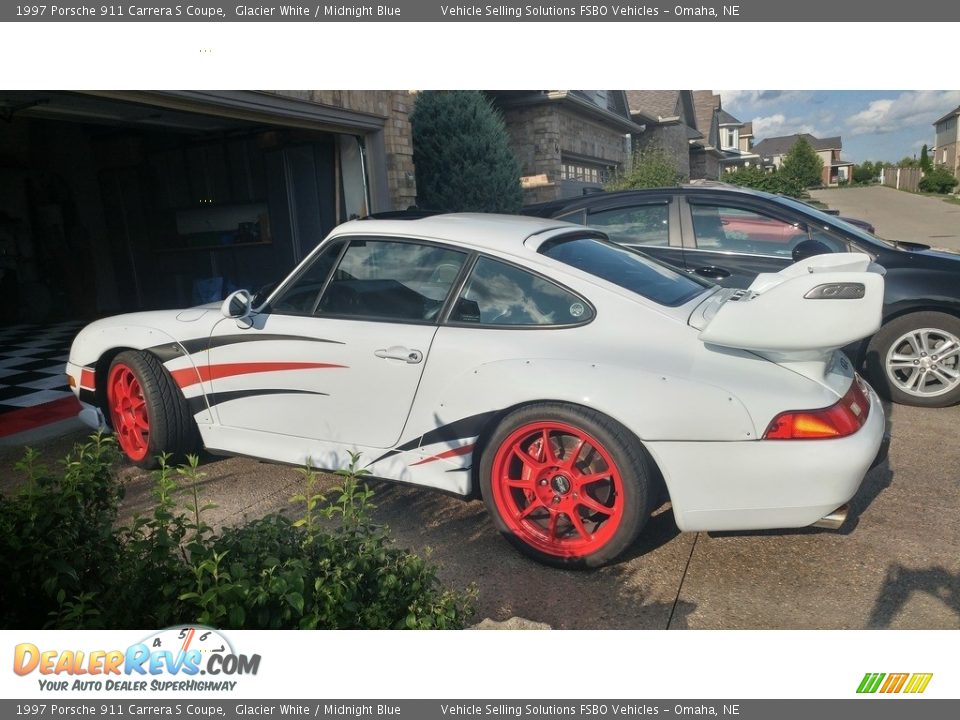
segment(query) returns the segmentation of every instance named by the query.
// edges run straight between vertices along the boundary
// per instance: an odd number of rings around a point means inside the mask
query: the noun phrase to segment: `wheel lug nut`
[[[545,479],[541,479],[538,483],[542,486],[546,486],[547,484],[547,480]]]
[[[560,497],[557,495],[556,494],[553,498],[553,503],[556,504],[560,502]]]

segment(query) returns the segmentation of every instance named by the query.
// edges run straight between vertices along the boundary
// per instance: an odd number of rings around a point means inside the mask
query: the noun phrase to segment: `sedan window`
[[[430,245],[402,241],[354,240],[343,255],[316,309],[316,315],[376,319],[418,321],[431,321],[436,319],[466,259],[465,253]]]
[[[343,248],[343,243],[337,242],[322,251],[295,279],[282,289],[276,298],[272,301],[270,311],[282,314],[308,315],[313,313],[320,293],[333,267]]]
[[[576,236],[566,236],[544,242],[537,251],[541,254],[584,271],[663,305],[679,306],[699,294],[711,284],[693,277],[681,274],[633,250],[594,238],[587,238]]]
[[[477,262],[450,316],[450,322],[505,326],[569,325],[587,322],[593,317],[593,310],[585,301],[550,281],[511,265],[482,256]]]
[[[740,208],[697,204],[690,205],[697,248],[708,250],[790,257],[794,247],[808,238],[805,225],[788,222],[757,212]]]
[[[665,246],[669,244],[669,206],[665,204],[653,204],[619,208],[590,213],[586,225],[603,230],[612,241],[622,244],[636,244]]]

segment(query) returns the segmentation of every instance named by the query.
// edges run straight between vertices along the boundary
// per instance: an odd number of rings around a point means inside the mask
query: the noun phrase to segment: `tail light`
[[[856,375],[849,389],[842,399],[832,406],[818,410],[788,411],[780,414],[773,419],[763,435],[763,439],[820,439],[845,437],[858,431],[865,423],[869,414],[870,403],[865,387],[860,377]]]

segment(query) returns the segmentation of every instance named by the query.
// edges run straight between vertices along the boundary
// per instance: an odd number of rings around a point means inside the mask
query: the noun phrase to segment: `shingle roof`
[[[741,137],[747,135],[752,135],[753,133],[752,121],[744,123],[743,127],[740,132]]]
[[[718,112],[718,118],[719,124],[724,125],[743,125],[743,123],[726,111],[720,108]]]
[[[654,119],[679,116],[679,90],[626,90],[630,113],[640,113]]]
[[[808,133],[804,133],[765,139],[755,145],[752,151],[759,155],[764,156],[785,155],[802,136],[816,150],[842,149],[842,142],[840,136],[819,139]]]
[[[708,137],[711,129],[714,111],[720,107],[720,96],[715,94],[710,90],[693,91],[697,128],[705,137]]]

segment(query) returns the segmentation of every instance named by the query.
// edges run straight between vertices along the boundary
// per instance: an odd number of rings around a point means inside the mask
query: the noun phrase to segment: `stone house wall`
[[[685,181],[693,177],[693,169],[691,165],[691,152],[687,136],[687,129],[685,125],[678,123],[669,125],[649,126],[646,131],[633,138],[634,152],[641,153],[647,150],[658,150],[664,153],[673,163],[682,180]]]

